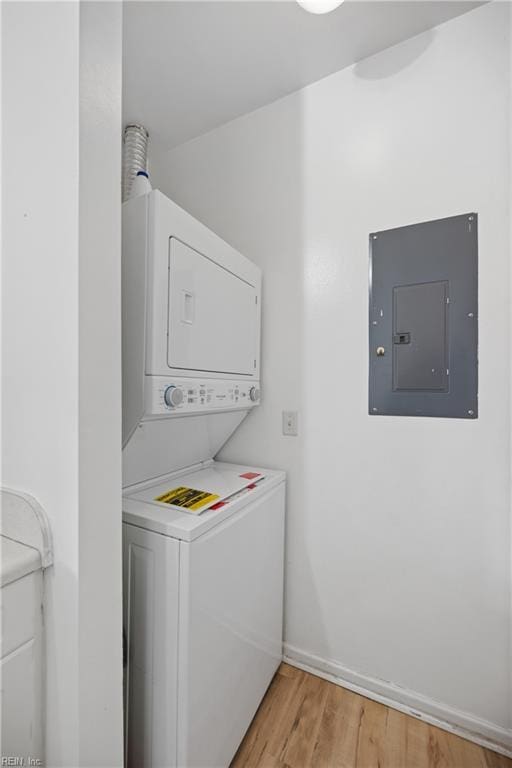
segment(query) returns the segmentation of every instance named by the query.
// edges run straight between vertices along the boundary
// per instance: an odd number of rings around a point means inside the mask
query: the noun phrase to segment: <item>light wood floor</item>
[[[512,768],[512,761],[463,739],[290,666],[282,663],[232,763],[231,768]]]

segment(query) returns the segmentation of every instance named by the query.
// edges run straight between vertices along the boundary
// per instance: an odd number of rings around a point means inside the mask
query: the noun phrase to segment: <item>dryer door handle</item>
[[[195,297],[192,292],[187,290],[182,290],[182,305],[181,322],[188,324],[193,324],[194,320],[195,312]]]

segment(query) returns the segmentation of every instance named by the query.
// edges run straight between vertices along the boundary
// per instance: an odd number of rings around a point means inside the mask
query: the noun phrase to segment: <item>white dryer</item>
[[[125,711],[126,764],[131,768],[184,768],[228,766],[280,662],[282,650],[284,519],[285,478],[282,472],[216,462],[214,456],[253,407],[258,406],[261,273],[257,267],[156,190],[123,205],[123,437],[124,627],[127,651]]]

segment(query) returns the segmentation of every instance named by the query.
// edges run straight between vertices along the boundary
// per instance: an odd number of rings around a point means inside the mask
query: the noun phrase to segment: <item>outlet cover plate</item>
[[[298,436],[298,411],[282,411],[282,431],[283,435],[290,436]]]

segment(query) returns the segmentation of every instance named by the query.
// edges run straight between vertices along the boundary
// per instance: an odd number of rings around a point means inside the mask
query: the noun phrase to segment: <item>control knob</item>
[[[254,402],[258,401],[260,397],[260,392],[259,388],[255,387],[251,387],[249,394],[250,399],[253,403]]]
[[[171,385],[166,388],[164,395],[164,400],[167,406],[172,407],[178,406],[182,404],[184,395],[182,390],[174,385]]]

